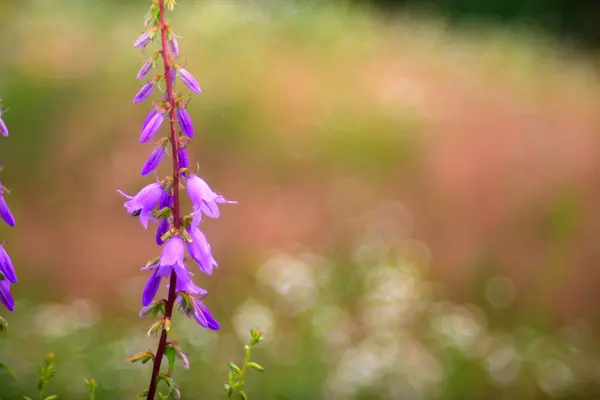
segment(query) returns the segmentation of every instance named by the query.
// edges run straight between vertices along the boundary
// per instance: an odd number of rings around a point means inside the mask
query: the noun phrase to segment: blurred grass
[[[484,242],[467,261],[475,264],[464,291],[455,294],[447,284],[430,280],[428,246],[413,239],[420,227],[390,211],[369,213],[382,199],[413,195],[425,208],[410,210],[415,221],[456,212],[446,197],[438,196],[425,172],[433,142],[447,140],[439,119],[463,116],[476,107],[489,96],[499,103],[504,99],[521,114],[555,96],[572,99],[573,112],[594,104],[599,84],[588,58],[523,27],[450,30],[443,21],[406,13],[386,20],[368,10],[330,2],[182,2],[171,23],[180,35],[183,60],[199,79],[205,93],[190,104],[199,138],[190,149],[216,188],[235,189],[242,211],[227,208],[223,220],[208,226],[221,267],[214,277],[201,280],[211,293],[206,302],[223,326],[221,333],[206,332],[178,317],[175,332],[189,351],[192,369],[175,374],[185,398],[220,398],[228,361],[240,361],[245,330],[256,323],[268,339],[254,354],[267,371],[251,375],[247,388],[251,397],[264,399],[593,398],[599,394],[600,360],[593,322],[557,320],[549,300],[574,273],[569,264],[579,232],[594,222],[584,218],[584,196],[545,191],[517,225],[550,248],[540,278],[527,286],[516,285],[490,243]],[[143,58],[131,48],[142,22],[143,2],[83,2],[10,1],[0,18],[4,31],[0,54],[12,54],[0,63],[0,86],[11,134],[0,149],[4,183],[15,190],[7,197],[20,224],[14,232],[1,228],[22,280],[15,287],[18,311],[9,316],[10,334],[0,342],[0,358],[16,370],[19,380],[0,374],[0,399],[17,399],[35,389],[35,370],[47,352],[57,351],[58,375],[48,388],[66,399],[84,398],[83,378],[94,377],[99,383],[98,399],[131,398],[146,385],[150,368],[125,364],[126,356],[153,346],[156,340],[143,337],[149,321],[136,319],[143,278],[137,269],[151,254],[151,232],[143,237],[121,210],[115,187],[137,188],[143,181],[136,170],[150,149],[137,145],[138,128],[147,110],[129,104],[140,83],[133,78]],[[268,231],[278,224],[290,229],[291,245],[271,239],[289,231]],[[297,243],[314,244],[316,255]],[[455,158],[475,158],[476,154],[454,154]],[[319,220],[306,228],[301,224],[311,218]],[[472,219],[486,216],[477,208]],[[457,130],[476,129],[459,123]],[[484,94],[472,98],[470,88]],[[270,254],[280,247],[293,250]],[[529,289],[535,299],[526,302]]]

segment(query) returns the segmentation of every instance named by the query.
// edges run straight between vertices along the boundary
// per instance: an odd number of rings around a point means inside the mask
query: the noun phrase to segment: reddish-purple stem
[[[167,25],[165,21],[165,0],[159,0],[160,23],[161,39],[161,52],[164,66],[167,96],[170,107],[170,139],[172,147],[173,169],[173,200],[172,213],[174,221],[174,227],[177,231],[181,226],[180,204],[179,193],[179,159],[178,161],[179,140],[175,126],[175,102],[171,74],[174,69],[170,68],[170,60],[167,42]],[[160,339],[153,363],[152,375],[148,391],[147,400],[154,400],[159,376],[162,359],[166,348],[168,332],[163,325]],[[165,320],[171,318],[176,296],[176,276],[173,270],[170,276],[169,291],[165,309]]]

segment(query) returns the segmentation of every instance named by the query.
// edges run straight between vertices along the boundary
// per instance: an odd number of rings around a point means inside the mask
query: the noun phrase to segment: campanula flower
[[[202,231],[197,226],[197,221],[193,221],[192,226],[187,231],[192,240],[192,243],[187,243],[187,247],[190,255],[198,265],[202,272],[208,275],[212,275],[213,267],[219,267],[212,255],[211,247]]]
[[[144,85],[135,96],[132,103],[136,104],[141,102],[148,98],[153,92],[157,83],[153,80]]]
[[[186,109],[178,107],[176,110],[176,115],[180,125],[181,130],[184,134],[190,138],[194,138],[194,128],[190,117]]]
[[[4,198],[4,188],[3,190],[0,183],[0,216],[9,226],[13,227],[15,224],[15,220]]]
[[[159,288],[162,278],[170,276],[171,271],[175,271],[177,278],[183,285],[187,286],[191,279],[183,261],[185,252],[182,238],[177,236],[173,236],[165,243],[160,260],[148,281],[144,290],[142,298],[142,305],[147,306],[152,302]]]
[[[14,300],[12,295],[10,291],[10,284],[9,280],[4,277],[0,275],[0,301],[10,312],[14,311]]]
[[[186,292],[192,303],[183,308],[182,305],[181,296],[178,300],[179,305],[186,316],[193,318],[200,326],[213,330],[220,330],[220,325],[213,317],[208,309],[201,300],[207,295],[206,291],[193,284],[192,282],[184,283],[177,281],[177,292]]]
[[[187,179],[187,189],[188,195],[193,204],[194,211],[193,215],[198,217],[200,213],[203,213],[209,217],[214,218],[218,218],[220,214],[218,204],[222,204],[227,203],[234,204],[237,202],[226,200],[223,196],[216,193],[210,188],[206,182],[194,174],[191,174]]]
[[[151,117],[143,124],[142,131],[140,138],[140,142],[144,143],[150,140],[156,133],[162,124],[164,120],[164,114],[159,111],[154,111],[154,113],[151,112],[147,117]]]
[[[142,79],[147,76],[147,75],[151,70],[153,66],[153,62],[152,60],[148,60],[144,62],[137,75],[137,80]]]
[[[16,283],[18,280],[14,268],[13,264],[8,254],[2,245],[0,245],[0,272],[9,282]]]
[[[169,221],[165,218],[163,218],[159,221],[156,234],[156,242],[159,246],[164,244],[164,243],[161,238],[169,230],[170,226]]]
[[[140,221],[145,228],[147,228],[148,222],[152,211],[159,203],[163,195],[164,191],[160,183],[153,183],[146,186],[134,196],[130,196],[119,190],[117,191],[129,200],[124,203],[124,206],[130,215],[139,215]]]
[[[179,168],[188,168],[189,166],[189,158],[186,149],[180,147],[178,150],[178,154]]]
[[[0,134],[1,134],[6,137],[8,136],[8,129],[6,125],[1,117],[1,109],[0,112]]]
[[[159,208],[160,209],[167,207],[169,207],[169,208],[173,206],[174,199],[172,193],[169,191],[164,191],[160,201]]]
[[[154,149],[146,162],[143,167],[141,171],[141,175],[146,175],[150,173],[156,169],[160,165],[165,153],[165,149],[163,145]]]
[[[168,42],[169,47],[172,54],[175,58],[179,57],[179,48],[177,40],[178,39],[174,36],[176,35],[172,35]]]
[[[145,32],[140,35],[140,36],[136,41],[134,44],[135,49],[136,48],[143,48],[147,46],[147,45],[151,43],[153,37],[149,32]]]
[[[192,74],[185,69],[185,68],[180,67],[179,66],[177,71],[179,76],[186,87],[193,92],[200,94],[202,91],[197,81]]]

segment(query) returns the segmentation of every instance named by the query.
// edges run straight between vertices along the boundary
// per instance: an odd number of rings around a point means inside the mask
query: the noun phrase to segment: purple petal
[[[0,280],[0,301],[10,312],[14,311],[14,300],[12,295],[10,291],[10,282],[5,279]]]
[[[160,164],[162,160],[165,153],[165,148],[162,146],[153,150],[150,156],[144,165],[141,172],[142,175],[146,175],[150,173],[156,169]]]
[[[0,132],[3,136],[7,137],[8,135],[8,129],[2,118],[0,118]]]
[[[144,289],[142,299],[142,304],[144,307],[149,305],[153,300],[160,286],[161,278],[158,268],[153,271],[153,272],[148,281]]]
[[[184,134],[190,138],[194,138],[194,128],[190,117],[186,109],[182,108],[177,108],[176,111],[177,118],[179,122],[181,130]]]
[[[152,109],[146,117],[144,121],[143,122],[141,130],[142,130],[143,132],[147,125],[150,121],[158,112],[156,109]]]
[[[188,195],[194,206],[194,208],[198,208],[206,201],[212,201],[219,196],[209,187],[209,186],[206,182],[194,174],[190,174],[186,181],[186,186]]]
[[[172,37],[168,42],[171,52],[176,59],[179,55],[179,48],[177,40],[175,36],[172,36]]]
[[[14,268],[13,264],[9,256],[4,247],[0,245],[0,270],[7,280],[15,284],[18,280]]]
[[[211,248],[204,234],[197,227],[193,227],[187,231],[192,239],[192,243],[186,243],[191,257],[195,260],[202,272],[208,275],[212,275],[213,267],[217,265],[212,255]]]
[[[141,134],[140,139],[140,143],[144,143],[150,140],[155,134],[158,130],[162,124],[164,120],[164,114],[157,112],[148,122],[145,126]]]
[[[184,268],[185,268],[183,261],[184,255],[184,247],[183,240],[178,236],[173,236],[164,245],[161,257],[160,264],[161,267],[167,266],[168,267],[178,266]]]
[[[147,32],[144,32],[136,41],[134,44],[135,49],[136,48],[143,48],[147,46],[152,40],[152,36]]]
[[[216,330],[220,329],[218,322],[214,319],[208,309],[200,300],[196,299],[194,302],[194,318],[198,324],[199,324],[203,327],[208,328],[212,330]]]
[[[137,79],[143,79],[149,73],[153,66],[153,62],[150,60],[146,60],[140,69],[137,75]]]
[[[9,226],[13,227],[15,224],[15,220],[6,202],[2,193],[0,193],[0,216]],[[0,191],[1,192],[1,188]]]
[[[153,93],[155,86],[155,81],[151,81],[147,83],[146,83],[135,96],[133,100],[133,104],[139,103],[146,99]]]
[[[182,148],[178,148],[178,154],[179,168],[188,168],[189,166],[189,160],[188,155],[186,149]]]
[[[191,73],[189,72],[185,69],[181,67],[179,67],[178,72],[179,76],[186,87],[193,92],[200,94],[202,91],[198,83]]]
[[[164,243],[161,239],[162,236],[170,229],[170,225],[167,219],[163,218],[164,219],[161,219],[158,225],[156,235],[156,242],[159,246],[164,244]]]
[[[169,207],[169,208],[173,206],[174,199],[171,193],[167,191],[164,191],[159,204],[159,209],[166,208],[164,207]]]

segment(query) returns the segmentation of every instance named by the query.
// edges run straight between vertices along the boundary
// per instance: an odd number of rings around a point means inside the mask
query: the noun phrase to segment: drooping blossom
[[[212,275],[213,267],[219,267],[213,256],[211,251],[211,247],[203,232],[198,227],[197,221],[193,221],[190,227],[187,231],[193,242],[187,244],[188,251],[193,260],[195,261],[202,272],[208,275]]]
[[[213,330],[220,330],[220,325],[213,317],[208,309],[201,300],[207,295],[206,290],[198,287],[190,281],[186,283],[178,281],[177,284],[177,292],[186,292],[191,302],[185,308],[180,296],[178,299],[178,303],[185,315],[195,320],[200,326]]]
[[[18,280],[14,268],[12,261],[10,258],[3,245],[0,245],[0,273],[10,282],[15,284]]]
[[[164,244],[163,240],[161,239],[164,234],[166,234],[170,227],[170,225],[167,219],[168,218],[163,218],[159,221],[156,234],[156,242],[159,246]]]
[[[152,40],[152,36],[149,32],[145,32],[140,35],[140,36],[136,41],[134,44],[135,49],[136,48],[143,48],[150,44]]]
[[[153,66],[153,62],[152,60],[148,60],[144,62],[144,63],[141,67],[137,75],[137,80],[142,79],[148,75],[148,74],[151,70]]]
[[[170,50],[172,54],[175,58],[179,57],[179,48],[176,36],[174,35],[172,35],[168,42],[170,49]]]
[[[191,73],[184,68],[182,67],[178,67],[177,71],[179,76],[186,87],[193,92],[200,94],[202,91],[197,81]]]
[[[153,92],[157,83],[153,80],[151,81],[146,83],[139,91],[134,97],[133,102],[135,104],[139,103],[143,101],[149,97]]]
[[[2,110],[0,107],[0,134],[1,134],[6,137],[8,136],[8,129],[5,123],[2,118]]]
[[[234,204],[237,202],[227,200],[221,195],[214,192],[205,181],[194,174],[190,174],[187,178],[187,189],[188,195],[193,204],[194,212],[194,216],[202,213],[212,218],[218,218],[220,214],[218,204],[223,204],[227,203]]]
[[[147,118],[150,117],[143,125],[140,140],[141,143],[145,143],[149,141],[156,133],[162,124],[165,118],[163,112],[154,110],[149,114]]]
[[[8,225],[12,227],[15,226],[15,219],[10,210],[4,198],[4,190],[1,185],[1,182],[0,185],[0,216]]]
[[[178,107],[176,110],[176,114],[181,130],[184,134],[190,138],[194,138],[194,128],[190,116],[185,108]]]
[[[159,262],[154,269],[152,274],[149,279],[144,290],[142,298],[142,305],[147,306],[152,302],[160,286],[160,283],[163,277],[169,277],[173,270],[178,278],[185,286],[191,279],[184,263],[184,255],[185,251],[183,241],[180,236],[173,236],[164,244],[161,257]]]
[[[151,154],[141,170],[141,175],[146,175],[150,173],[156,169],[160,164],[165,154],[165,148],[161,145],[153,150]]]
[[[130,215],[139,215],[140,221],[146,229],[148,224],[152,210],[158,205],[161,198],[163,196],[164,190],[161,184],[156,182],[146,186],[134,196],[130,196],[118,189],[118,193],[119,193],[128,199],[124,204],[124,206]]]
[[[178,152],[179,168],[188,168],[189,166],[189,159],[186,148],[179,147]]]
[[[0,301],[10,312],[14,311],[14,300],[10,290],[10,281],[4,277],[0,275]]]

